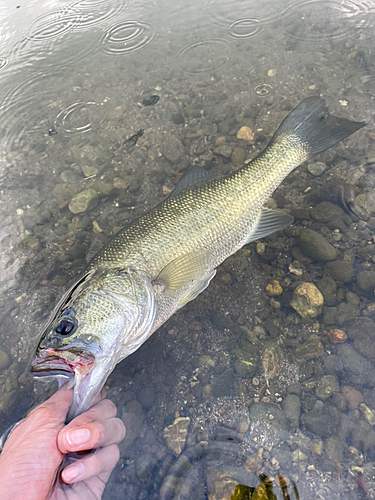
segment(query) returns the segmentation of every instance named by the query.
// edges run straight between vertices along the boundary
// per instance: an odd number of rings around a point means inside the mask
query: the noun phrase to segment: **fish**
[[[170,195],[153,209],[134,220],[111,238],[91,260],[58,302],[42,331],[30,368],[34,377],[50,377],[65,381],[74,388],[73,400],[68,416],[68,421],[90,408],[116,364],[134,352],[171,316],[205,290],[215,275],[217,267],[228,257],[247,244],[283,229],[293,222],[293,217],[285,212],[264,208],[265,202],[288,174],[303,162],[326,150],[363,127],[366,123],[353,121],[331,115],[322,97],[312,96],[301,101],[281,123],[268,145],[255,159],[227,176],[213,178],[203,168],[195,167],[182,178]]]

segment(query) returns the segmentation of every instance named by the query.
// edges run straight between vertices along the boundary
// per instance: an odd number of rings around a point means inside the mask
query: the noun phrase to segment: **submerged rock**
[[[302,229],[299,233],[298,240],[298,244],[303,254],[313,259],[324,261],[331,261],[337,258],[337,252],[335,248],[319,233],[315,231],[308,229]]]
[[[350,282],[353,276],[354,272],[353,267],[351,262],[347,261],[338,261],[332,262],[327,263],[324,269],[324,275],[332,278],[336,281],[344,283]]]
[[[316,359],[323,355],[324,351],[323,345],[318,336],[313,333],[306,341],[306,342],[296,347],[295,352],[295,358],[297,362],[302,362],[307,361],[312,359]]]
[[[74,214],[76,214],[88,211],[96,207],[98,203],[98,194],[94,189],[89,188],[79,193],[73,197],[69,204],[69,210]]]
[[[339,391],[339,385],[336,376],[332,375],[324,375],[318,379],[316,384],[315,391],[316,396],[320,399],[324,400],[330,398],[333,393]]]
[[[0,349],[0,373],[6,369],[7,368],[8,368],[11,362],[9,355],[4,351],[5,350]]]
[[[312,162],[314,163],[309,163],[307,166],[307,170],[314,176],[318,176],[320,175],[326,170],[327,166],[325,163],[321,162]]]
[[[187,434],[187,430],[190,424],[190,417],[180,417],[176,419],[175,418],[174,422],[163,430],[163,436],[169,449],[173,452],[176,457],[180,455],[185,445]]]
[[[324,300],[323,296],[319,290],[314,284],[305,282],[300,284],[294,291],[292,300],[290,302],[290,306],[292,306],[301,317],[306,318],[313,318],[321,314]]]
[[[374,289],[375,287],[375,271],[373,270],[364,270],[359,272],[356,279],[357,279],[357,283],[358,285],[361,289],[366,291],[370,289]]]

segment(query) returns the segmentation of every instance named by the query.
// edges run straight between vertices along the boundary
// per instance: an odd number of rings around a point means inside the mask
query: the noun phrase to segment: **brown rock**
[[[355,389],[349,386],[342,386],[341,391],[344,396],[349,408],[353,410],[357,408],[363,401],[363,398],[361,393]]]
[[[279,281],[275,280],[274,280],[266,286],[266,291],[268,295],[272,297],[276,296],[280,296],[283,292],[283,289],[280,284]]]
[[[248,142],[253,140],[254,139],[254,135],[252,130],[248,127],[243,125],[237,133],[237,138]]]
[[[190,417],[179,417],[174,420],[174,422],[163,430],[163,436],[166,441],[168,447],[175,455],[177,457],[180,455],[185,445],[187,434],[187,430],[190,424]]]
[[[348,337],[346,333],[342,330],[336,329],[332,329],[327,332],[323,331],[327,334],[328,340],[332,343],[342,343],[346,341]]]

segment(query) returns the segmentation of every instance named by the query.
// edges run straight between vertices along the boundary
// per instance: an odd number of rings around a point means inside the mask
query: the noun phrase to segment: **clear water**
[[[276,498],[283,498],[277,474],[287,479],[290,498],[296,498],[292,480],[302,499],[351,499],[375,498],[375,434],[371,427],[375,412],[374,289],[374,185],[374,39],[375,3],[369,0],[266,2],[245,1],[155,2],[88,0],[70,3],[31,0],[18,4],[5,0],[0,7],[0,432],[55,390],[28,379],[27,366],[46,318],[68,282],[83,268],[86,253],[105,241],[127,222],[157,204],[174,186],[179,174],[196,163],[218,174],[230,172],[263,148],[286,113],[306,96],[321,94],[333,113],[368,123],[367,127],[317,159],[328,167],[317,177],[306,163],[294,172],[275,193],[269,206],[287,209],[297,217],[293,226],[262,241],[266,246],[251,244],[224,262],[209,289],[173,317],[133,355],[122,362],[108,379],[108,390],[129,430],[121,449],[121,458],[105,490],[104,499],[230,499],[238,482],[255,488],[261,472],[273,481]],[[304,227],[317,231],[337,249],[336,272],[324,262],[307,258],[301,251],[297,233]],[[296,286],[310,281],[324,291],[324,308],[316,318],[303,319],[289,304]],[[179,417],[191,418],[178,458],[167,445],[164,430]],[[74,195],[90,187],[99,192],[99,203],[93,209],[74,215],[67,206]],[[254,130],[254,141],[246,142],[235,138],[243,124]],[[265,287],[277,279],[284,292],[271,298]],[[336,328],[350,335],[343,343],[333,343]],[[125,140],[143,128],[145,133],[135,143]],[[316,206],[323,201],[329,214],[325,218]],[[228,145],[231,162],[217,147]]]

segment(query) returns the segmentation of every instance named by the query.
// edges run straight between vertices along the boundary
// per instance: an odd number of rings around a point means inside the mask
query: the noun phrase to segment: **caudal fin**
[[[288,136],[293,135],[298,137],[305,147],[308,159],[328,149],[338,142],[349,136],[367,124],[364,122],[356,122],[330,115],[324,100],[316,95],[305,99],[285,118],[277,130],[273,138],[273,141],[281,136]]]

